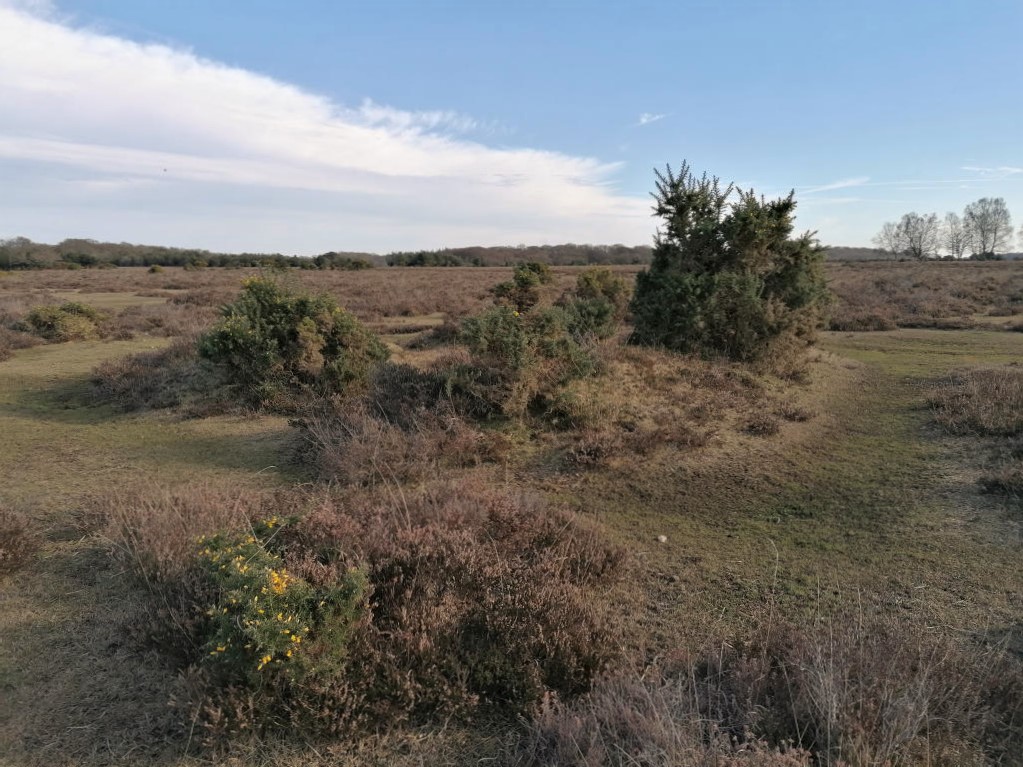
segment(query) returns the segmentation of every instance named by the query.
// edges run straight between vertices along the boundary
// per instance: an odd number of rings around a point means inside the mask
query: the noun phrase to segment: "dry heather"
[[[827,268],[829,285],[834,295],[830,325],[831,329],[844,331],[889,330],[899,327],[961,328],[975,325],[977,316],[1010,317],[1023,313],[1023,262],[979,262],[959,263],[937,262],[870,262],[866,263],[830,263]]]
[[[198,358],[195,337],[178,338],[167,348],[103,361],[93,372],[91,378],[93,399],[98,404],[108,404],[125,411],[159,408],[182,407],[187,414],[201,416],[226,411],[238,406],[226,400],[216,373],[209,364]]]
[[[806,628],[761,623],[747,640],[730,639],[697,653],[684,653],[638,675],[620,674],[599,681],[592,692],[574,702],[549,701],[505,759],[507,764],[525,767],[599,767],[702,765],[856,765],[1012,763],[1023,744],[1023,670],[999,648],[966,647],[925,630],[890,621],[864,625],[849,615],[847,620]]]
[[[103,506],[115,552],[148,586],[152,595],[147,637],[175,653],[191,679],[190,714],[205,726],[212,741],[239,731],[339,734],[355,727],[377,728],[438,716],[465,716],[484,708],[497,711],[528,711],[552,691],[569,697],[584,691],[618,654],[614,625],[599,596],[621,577],[624,555],[585,522],[531,495],[469,480],[433,483],[416,491],[381,490],[337,496],[327,491],[243,495],[231,498],[202,487],[173,494],[111,499]],[[278,609],[308,616],[297,652],[263,657],[258,632],[236,645],[243,671],[227,674],[214,663],[230,641],[211,639],[215,616],[239,614],[238,628],[265,620],[259,605],[237,604],[238,590],[226,590],[232,567],[244,573],[260,559],[273,563],[262,593],[268,608],[294,593],[299,602]],[[334,614],[323,606],[338,584],[357,576],[367,589],[348,612]],[[202,567],[216,541],[236,541],[224,550],[227,573]],[[247,559],[232,556],[238,545],[252,549]]]

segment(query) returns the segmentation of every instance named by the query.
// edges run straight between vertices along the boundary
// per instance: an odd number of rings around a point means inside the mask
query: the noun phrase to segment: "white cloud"
[[[984,177],[1003,178],[1020,174],[1023,174],[1023,168],[1019,167],[1011,166],[983,167],[975,166],[963,166],[962,169],[968,171],[977,173]]]
[[[645,112],[640,115],[636,124],[638,126],[644,126],[656,122],[665,118],[666,114],[645,113]]]
[[[308,252],[346,247],[380,250],[475,243],[647,241],[653,229],[647,200],[615,194],[611,181],[618,166],[594,159],[526,148],[492,148],[465,136],[480,127],[472,117],[449,111],[407,112],[367,100],[353,109],[292,85],[165,46],[138,43],[52,21],[49,2],[0,0],[0,173],[19,178],[18,198],[0,197],[14,231],[0,233],[52,239],[69,235],[152,241],[164,231],[197,232],[222,209],[223,231],[216,230],[217,243],[169,241],[220,248]],[[297,208],[323,212],[324,218],[302,217],[302,226],[289,226]],[[204,200],[201,218],[195,213],[197,199]],[[90,230],[69,229],[85,222]]]
[[[864,176],[845,179],[821,185],[799,189],[800,195],[809,195],[836,190],[860,187],[869,183],[870,179]]]

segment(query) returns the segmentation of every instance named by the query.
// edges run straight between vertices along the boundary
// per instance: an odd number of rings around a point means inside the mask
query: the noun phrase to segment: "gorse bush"
[[[75,302],[66,302],[59,305],[46,305],[34,307],[25,317],[22,322],[22,328],[39,336],[50,342],[62,342],[95,338],[98,332],[97,325],[104,318],[101,313],[89,306]]]
[[[259,522],[249,533],[219,533],[209,537],[199,536],[199,566],[214,589],[215,600],[207,610],[209,621],[200,659],[201,665],[212,670],[214,677],[228,684],[265,685],[267,675],[283,675],[289,683],[299,683],[315,676],[328,678],[343,668],[348,641],[365,606],[366,584],[364,576],[354,568],[340,575],[336,581],[316,586],[289,571],[279,554],[271,549],[280,520],[274,517]]]
[[[811,342],[822,321],[827,292],[823,277],[823,251],[809,233],[792,240],[794,195],[768,202],[749,191],[736,191],[732,185],[722,189],[717,178],[695,177],[685,162],[676,175],[669,166],[664,174],[657,172],[654,210],[663,220],[663,229],[658,230],[651,267],[638,275],[631,308],[634,319],[633,342],[708,356],[724,356],[737,361],[754,361],[783,350],[795,350]]]
[[[515,281],[495,287],[496,307],[464,320],[460,336],[472,356],[471,365],[456,366],[447,373],[447,392],[463,398],[484,415],[501,414],[518,417],[529,411],[544,413],[557,398],[559,389],[569,382],[593,374],[597,367],[594,342],[615,334],[626,311],[628,290],[625,282],[606,269],[589,270],[581,274],[574,290],[566,291],[555,305],[539,305],[538,286],[551,278],[545,264],[523,264],[516,268]]]
[[[567,316],[566,325],[569,332],[575,339],[607,339],[616,333],[627,313],[631,290],[625,281],[605,267],[585,270],[578,278],[574,290],[568,291],[557,302],[565,311]]]
[[[343,309],[328,295],[313,296],[289,291],[279,281],[266,277],[256,277],[245,281],[241,295],[222,310],[223,319],[198,341],[200,355],[222,366],[227,377],[252,404],[288,408],[300,395],[335,393],[363,385],[374,365],[388,358],[388,349],[350,313]]]
[[[514,269],[512,281],[499,283],[491,290],[498,305],[509,306],[520,312],[528,311],[540,301],[540,286],[553,283],[553,276],[547,264],[532,262],[518,264]]]
[[[457,394],[467,395],[470,399],[489,404],[492,412],[518,417],[556,393],[557,389],[569,381],[592,374],[596,362],[590,351],[569,332],[572,315],[561,307],[548,307],[524,313],[507,306],[498,306],[463,322],[462,338],[474,360],[470,367],[457,368],[450,373],[448,386]]]

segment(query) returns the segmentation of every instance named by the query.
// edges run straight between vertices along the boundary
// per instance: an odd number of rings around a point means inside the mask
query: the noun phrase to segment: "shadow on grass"
[[[130,417],[132,413],[117,410],[110,405],[98,403],[94,398],[92,385],[88,375],[45,382],[45,386],[30,388],[21,388],[8,393],[7,401],[0,401],[0,413],[63,423],[90,424]]]
[[[5,640],[0,647],[0,762],[9,757],[12,764],[165,764],[178,761],[187,747],[187,728],[168,704],[178,682],[176,672],[127,636],[126,627],[139,620],[142,594],[115,571],[105,551],[96,543],[87,541],[58,546],[31,571],[8,582],[13,588],[1,620]],[[45,594],[46,612],[36,610]]]

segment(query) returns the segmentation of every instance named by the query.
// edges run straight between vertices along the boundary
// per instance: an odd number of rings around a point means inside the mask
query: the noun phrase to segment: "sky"
[[[798,231],[814,230],[825,245],[868,246],[883,223],[911,211],[944,215],[982,197],[1004,197],[1017,227],[1023,220],[1023,3],[1019,0],[857,0],[496,1],[384,0],[0,0],[0,238],[23,236],[45,243],[73,237],[242,252],[313,254],[336,250],[378,252],[478,245],[651,243],[658,222],[650,213],[655,169],[682,163],[773,198],[796,190]]]

